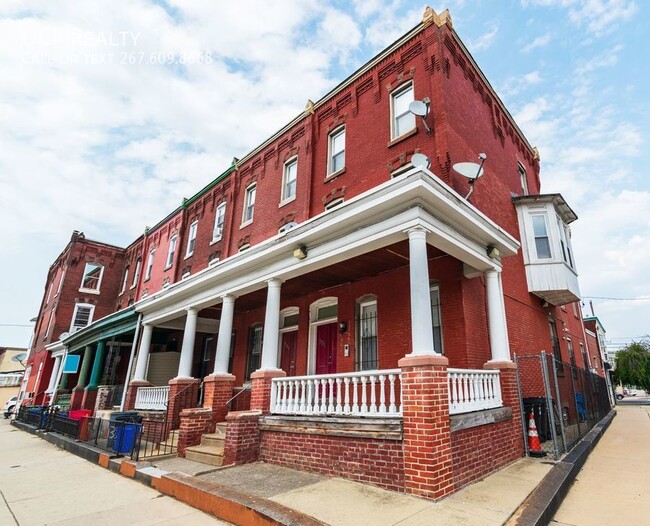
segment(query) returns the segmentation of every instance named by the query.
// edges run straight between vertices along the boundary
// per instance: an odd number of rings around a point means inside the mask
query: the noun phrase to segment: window
[[[155,248],[149,252],[149,254],[147,264],[147,266],[145,276],[145,280],[147,280],[151,278],[151,276],[153,268],[155,253]]]
[[[99,292],[103,273],[103,266],[98,264],[92,263],[86,263],[81,285],[81,290],[95,292]]]
[[[141,269],[141,265],[142,261],[139,257],[136,262],[136,266],[131,287],[132,288],[136,286],[140,275]]]
[[[49,286],[48,289],[47,297],[45,303],[46,306],[48,304],[50,300],[53,287],[54,283],[54,281],[52,281]]]
[[[441,315],[440,299],[439,286],[435,285],[430,288],[430,300],[431,306],[432,326],[434,350],[440,354],[444,354],[444,351],[442,341],[442,330],[441,326],[442,322]]]
[[[346,132],[345,127],[341,127],[330,134],[329,139],[329,152],[327,173],[330,175],[337,173],[345,168],[345,140]]]
[[[550,337],[553,351],[553,355],[556,361],[557,368],[557,372],[560,376],[564,374],[564,367],[562,361],[560,346],[558,337],[557,332],[556,324],[554,320],[550,319],[549,324]]]
[[[242,226],[252,222],[254,214],[255,201],[256,193],[256,184],[253,184],[246,189],[244,203],[244,207],[242,221]]]
[[[289,222],[284,225],[280,228],[278,232],[279,234],[283,234],[296,227],[298,223],[294,222]]]
[[[409,104],[414,101],[414,94],[413,83],[409,82],[396,90],[391,95],[391,138],[394,139],[399,137],[410,131],[416,127],[415,115],[409,111]]]
[[[177,241],[177,237],[175,234],[170,240],[167,258],[165,267],[167,268],[171,267],[174,261],[174,257],[176,249]]]
[[[216,209],[215,218],[212,241],[215,242],[222,238],[225,220],[226,202],[219,204]]]
[[[574,354],[573,344],[571,339],[567,339],[567,347],[571,366],[573,378],[577,378],[577,369],[576,362]]]
[[[48,324],[46,330],[44,337],[44,339],[46,339],[50,333],[51,328],[54,317],[54,311],[53,309],[50,313]]]
[[[344,198],[340,197],[342,198],[338,198],[331,201],[326,205],[325,206],[325,210],[330,210],[343,203],[344,202]]]
[[[63,282],[65,275],[65,271],[63,271],[60,277],[57,289],[56,295],[60,294],[62,288]]]
[[[537,257],[539,259],[547,259],[552,258],[545,215],[537,214],[531,216],[532,223]]]
[[[76,304],[73,315],[70,330],[71,334],[76,331],[85,327],[91,323],[94,311],[94,305],[88,304]]]
[[[127,284],[128,280],[129,266],[126,266],[124,274],[122,284],[120,291],[120,295],[121,294],[125,291]]]
[[[185,258],[187,258],[193,255],[195,247],[198,225],[198,221],[194,221],[190,226],[189,231],[188,240]]]
[[[357,370],[373,370],[378,368],[378,350],[377,341],[378,337],[377,324],[377,304],[376,300],[359,303],[359,317],[357,327],[358,333],[357,337],[358,343]]]
[[[572,258],[570,245],[569,241],[570,237],[568,229],[570,228],[558,217],[557,220],[558,224],[558,228],[560,235],[560,241],[564,262],[573,268],[573,262]]]
[[[583,366],[585,370],[589,370],[589,362],[587,353],[584,347],[584,345],[581,341],[580,346],[580,348],[583,362]]]
[[[250,380],[251,374],[260,368],[261,359],[263,336],[263,325],[259,323],[251,326],[249,330],[249,337],[248,354],[246,376],[246,380]]]
[[[297,328],[299,323],[299,312],[297,308],[288,308],[285,312],[281,313],[281,319],[280,328],[282,329]]]
[[[527,195],[529,194],[526,176],[526,173],[525,169],[521,163],[518,163],[518,171],[523,195]]]
[[[297,159],[295,158],[285,163],[283,173],[283,180],[281,202],[283,203],[295,199],[296,195],[297,169]]]

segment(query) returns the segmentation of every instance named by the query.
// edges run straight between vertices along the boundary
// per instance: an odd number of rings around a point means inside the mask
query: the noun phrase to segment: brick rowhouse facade
[[[540,162],[537,150],[530,145],[454,31],[450,15],[426,9],[423,22],[315,103],[309,100],[302,114],[230,167],[124,249],[116,249],[105,313],[133,307],[143,321],[125,406],[133,409],[139,387],[169,384],[168,419],[180,422],[179,453],[220,420],[228,422],[223,463],[269,462],[350,478],[436,500],[522,456],[522,429],[512,356],[548,352],[569,363],[571,345],[576,363],[582,365],[581,344],[586,347],[568,225],[577,218],[559,194],[540,194]],[[355,374],[368,369],[388,370],[394,377],[398,413],[339,419],[333,393],[345,377],[305,390],[311,375]],[[479,426],[450,415],[448,376],[451,370],[499,371],[502,406],[485,411]],[[404,95],[428,104],[428,116],[408,118],[405,132],[399,131],[398,98]],[[271,389],[286,377],[304,394],[285,414],[276,414],[279,392]],[[484,174],[475,181],[470,203],[468,179],[451,168],[458,162],[475,161],[485,152]],[[542,216],[549,253],[540,252],[532,233],[533,216]],[[316,417],[305,415],[306,398],[331,398]],[[410,163],[414,153],[424,154],[430,162],[428,170]],[[35,335],[39,336],[46,311],[43,305]],[[73,284],[66,308],[74,307]],[[205,378],[199,410],[199,380]],[[371,397],[382,394],[373,382]],[[54,264],[48,283],[58,274]]]

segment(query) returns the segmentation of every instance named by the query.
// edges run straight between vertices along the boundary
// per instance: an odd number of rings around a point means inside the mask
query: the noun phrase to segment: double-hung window
[[[88,304],[82,304],[80,303],[75,305],[70,328],[70,332],[72,333],[89,325],[92,321],[94,310],[94,305]]]
[[[215,242],[221,239],[223,235],[224,224],[225,220],[226,204],[225,202],[218,205],[216,209],[214,227],[213,232],[212,241]]]
[[[395,139],[414,129],[416,125],[415,115],[409,111],[409,104],[414,101],[414,90],[412,82],[408,82],[394,91],[391,95],[391,138]]]
[[[524,167],[520,162],[517,166],[523,195],[527,195],[529,194],[527,181],[526,175],[526,171]]]
[[[167,258],[165,268],[167,268],[171,267],[174,261],[174,257],[176,249],[177,241],[177,237],[175,234],[170,240]]]
[[[283,178],[281,202],[283,203],[295,199],[296,195],[297,175],[297,158],[293,158],[285,163],[283,173]]]
[[[103,274],[103,266],[95,263],[86,263],[80,289],[86,292],[92,292],[99,293],[101,282]]]
[[[552,257],[546,219],[546,214],[536,214],[531,216],[537,259],[549,259]]]
[[[242,220],[242,225],[245,225],[253,221],[255,203],[256,191],[256,184],[253,184],[246,188],[244,200],[244,206]]]
[[[153,267],[155,255],[155,248],[153,248],[149,253],[147,264],[147,266],[145,276],[145,280],[147,280],[151,278]]]
[[[190,226],[189,231],[187,247],[186,251],[185,258],[187,258],[193,255],[196,243],[197,232],[198,226],[198,221],[194,221]]]
[[[136,266],[135,271],[133,275],[133,279],[132,283],[131,288],[134,288],[136,286],[139,279],[140,274],[141,270],[142,260],[141,258],[138,258],[136,262]]]
[[[331,133],[329,137],[328,175],[332,175],[344,169],[345,167],[345,142],[346,132],[345,127],[341,127]]]
[[[129,267],[128,265],[125,269],[122,283],[120,291],[120,295],[121,294],[125,291],[127,285],[129,272]]]

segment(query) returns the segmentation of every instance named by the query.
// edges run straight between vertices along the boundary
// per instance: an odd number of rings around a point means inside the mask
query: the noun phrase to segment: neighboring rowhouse
[[[219,421],[228,420],[224,462],[243,462],[257,459],[342,476],[437,499],[523,455],[523,441],[512,354],[553,353],[557,358],[583,366],[584,333],[579,306],[579,291],[569,225],[578,218],[560,194],[540,194],[540,159],[455,32],[449,14],[426,9],[423,21],[318,101],[308,101],[305,111],[241,159],[129,246],[99,257],[78,257],[67,306],[96,304],[92,325],[60,341],[56,351],[83,356],[76,382],[83,387],[92,372],[107,372],[105,347],[118,338],[125,350],[139,341],[125,403],[126,408],[165,409],[181,429],[179,453],[183,454]],[[52,366],[42,349],[70,327],[70,316],[56,329],[45,332],[46,298],[39,319],[32,369],[46,363],[38,377],[48,378]],[[79,281],[98,263],[113,283],[100,291],[110,307],[100,314],[99,297],[79,292]],[[474,181],[451,168],[458,162],[480,162],[484,152],[483,174]],[[95,400],[72,399],[72,406],[95,408]],[[113,381],[124,382],[129,372],[121,368]],[[230,407],[253,410],[227,415]],[[47,381],[31,389],[40,394]]]
[[[6,347],[0,346],[0,407],[4,407],[7,401],[13,397],[18,395],[20,386],[23,378],[25,367],[27,353],[25,348]]]

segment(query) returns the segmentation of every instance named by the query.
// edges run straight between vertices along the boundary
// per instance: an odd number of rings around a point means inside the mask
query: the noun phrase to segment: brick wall
[[[306,434],[271,431],[263,431],[261,437],[260,460],[290,468],[340,477],[360,482],[364,482],[395,491],[404,492],[404,467],[401,441]]]
[[[191,409],[185,409],[180,412],[180,424],[178,440],[178,455],[184,458],[186,448],[192,446],[200,444],[202,435],[215,432],[215,423],[212,418],[212,410],[209,408],[193,408]]]
[[[236,465],[254,462],[259,459],[260,443],[259,419],[261,415],[261,411],[246,411],[242,412],[231,412],[226,416],[227,428],[224,450],[223,465],[237,464]]]

